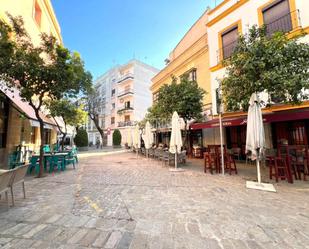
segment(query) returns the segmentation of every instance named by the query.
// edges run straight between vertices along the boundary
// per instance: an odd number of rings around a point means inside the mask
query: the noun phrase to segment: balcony
[[[218,50],[217,51],[217,64],[221,63],[223,59],[224,60],[227,59],[231,56],[235,49],[237,45],[237,40],[233,42],[232,42],[229,44],[223,47]]]
[[[122,127],[135,126],[137,123],[137,121],[125,121],[123,122],[118,122],[118,127]]]
[[[118,94],[118,98],[123,98],[128,96],[132,96],[134,93],[135,92],[131,89],[126,89],[128,90],[123,91]]]
[[[120,84],[126,82],[129,80],[133,80],[134,79],[134,75],[132,73],[128,73],[124,75],[118,80],[119,85]]]
[[[119,107],[118,111],[117,112],[118,114],[122,114],[132,112],[134,110],[133,106],[122,106],[124,107]]]
[[[295,10],[295,11],[290,12],[269,23],[265,23],[266,32],[267,36],[269,36],[276,32],[280,32],[287,33],[297,28],[301,27],[301,22],[299,12],[299,10]]]

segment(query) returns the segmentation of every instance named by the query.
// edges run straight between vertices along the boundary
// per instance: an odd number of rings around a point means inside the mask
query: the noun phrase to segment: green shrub
[[[78,129],[76,136],[74,138],[75,145],[78,147],[87,147],[88,145],[88,136],[86,130],[82,129]]]
[[[118,146],[122,143],[121,142],[122,137],[120,131],[117,129],[115,129],[113,133],[113,144],[114,146]]]

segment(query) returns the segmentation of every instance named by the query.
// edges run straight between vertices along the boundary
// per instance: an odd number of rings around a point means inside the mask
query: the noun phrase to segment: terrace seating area
[[[165,165],[174,165],[175,163],[175,154],[170,153],[167,148],[162,148],[158,147],[160,148],[151,148],[147,150],[148,149],[142,148],[137,149],[133,148],[132,151],[134,153],[138,153],[138,155],[139,155],[153,159],[163,163]],[[177,156],[177,164],[186,164],[187,159],[186,152],[184,149],[181,153],[178,153]]]
[[[76,147],[70,148],[66,148],[63,150],[60,149],[60,146],[56,145],[52,148],[48,145],[44,145],[43,150],[44,151],[43,158],[44,171],[47,172],[52,173],[56,171],[60,172],[66,170],[67,167],[71,165],[75,169],[76,165],[78,162],[77,149]],[[38,175],[39,171],[40,157],[39,152],[31,152],[26,154],[19,150],[13,152],[13,153],[9,155],[9,169],[13,169],[26,164],[29,163],[28,174],[32,174],[33,172]]]

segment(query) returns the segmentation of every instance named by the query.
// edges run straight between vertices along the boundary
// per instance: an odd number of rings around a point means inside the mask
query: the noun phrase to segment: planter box
[[[88,151],[88,146],[86,147],[78,147],[78,151]]]

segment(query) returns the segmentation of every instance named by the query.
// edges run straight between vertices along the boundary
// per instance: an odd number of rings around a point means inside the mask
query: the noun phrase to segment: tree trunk
[[[104,131],[99,125],[99,120],[95,118],[94,118],[90,115],[88,116],[91,118],[100,134],[102,139],[102,143],[103,145],[104,137]]]
[[[40,148],[39,165],[39,173],[37,177],[39,178],[43,177],[44,171],[44,153],[43,149],[44,145],[44,124],[42,119],[37,120],[39,121],[40,125],[40,140],[41,140],[40,144]]]
[[[62,133],[61,144],[61,148],[63,152],[64,150],[64,143],[67,133]]]
[[[186,150],[189,155],[191,153],[190,149],[191,151],[190,146],[190,142],[188,136],[189,134],[187,128],[187,120],[184,120],[185,124],[185,140],[184,145],[186,146]]]

